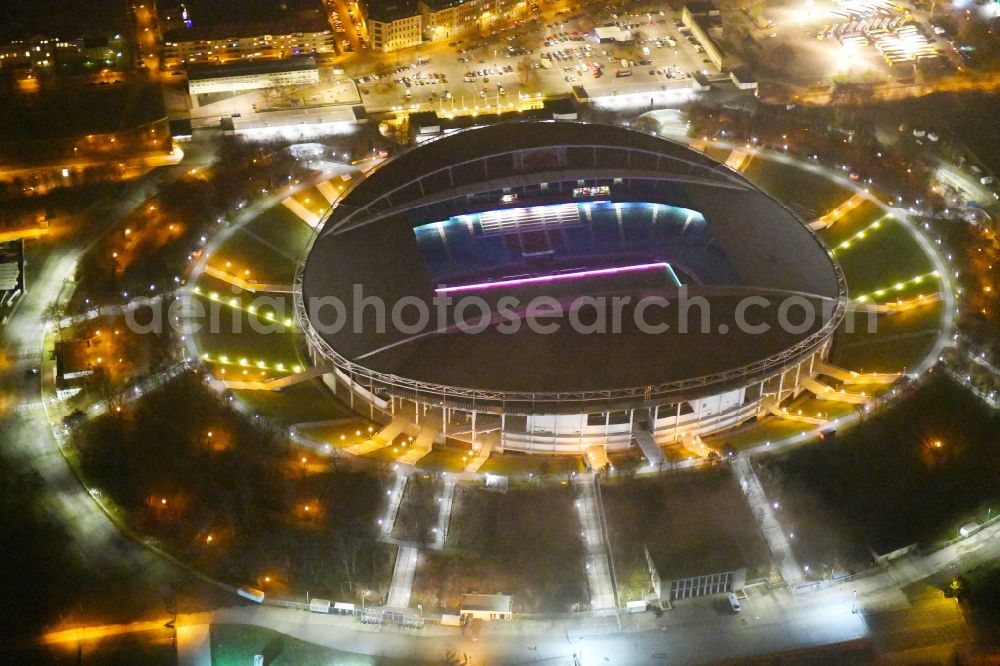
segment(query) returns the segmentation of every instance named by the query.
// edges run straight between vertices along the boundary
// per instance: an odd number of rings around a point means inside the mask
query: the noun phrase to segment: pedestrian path
[[[871,401],[872,397],[864,392],[858,393],[847,391],[843,389],[837,390],[830,386],[810,377],[803,377],[800,382],[802,387],[812,393],[818,400],[827,400],[852,404],[865,404]]]
[[[389,495],[386,510],[384,515],[380,522],[380,537],[384,538],[391,535],[404,492],[408,477],[400,474],[396,476],[393,488],[387,491]]]
[[[242,277],[206,264],[203,274],[225,282],[237,287],[242,290],[254,293],[262,292],[285,293],[293,293],[293,286],[289,284],[267,283],[254,280],[247,280]]]
[[[422,458],[431,452],[435,438],[437,437],[437,432],[428,428],[422,428],[413,442],[397,460],[400,463],[414,465]]]
[[[752,155],[745,151],[738,149],[734,149],[726,160],[725,165],[730,168],[736,171],[743,172],[751,160],[752,159]]]
[[[387,425],[383,428],[371,438],[350,446],[345,449],[348,453],[359,456],[368,454],[389,445],[398,436],[403,433],[408,424],[407,420],[400,417],[396,417]]]
[[[638,444],[640,449],[650,465],[656,466],[666,461],[662,450],[657,443],[652,433],[642,427],[635,429],[634,435],[635,439]]]
[[[476,454],[468,463],[465,468],[465,472],[475,473],[479,470],[489,457],[493,446],[493,438],[483,436],[479,442],[479,448]]]
[[[859,206],[866,200],[862,195],[855,193],[839,205],[822,216],[810,222],[808,226],[815,231],[827,228],[831,226],[845,215]]]
[[[790,587],[803,579],[802,571],[791,549],[790,544],[781,527],[774,512],[775,506],[767,498],[751,465],[748,457],[741,455],[735,459],[734,468],[742,491],[759,525],[782,577]]]
[[[416,546],[410,545],[399,545],[386,605],[389,608],[408,608],[409,604],[418,556],[418,550]]]
[[[444,479],[442,493],[438,500],[439,508],[434,541],[431,545],[431,547],[439,550],[444,548],[447,541],[447,536],[453,504],[456,484],[456,477],[451,474],[447,474]]]
[[[591,610],[615,608],[615,599],[606,545],[599,514],[600,510],[596,495],[593,478],[588,475],[580,475],[577,483],[579,494],[575,504],[581,526],[585,546],[587,550],[586,570],[591,599]]]
[[[332,204],[339,198],[340,194],[328,179],[317,183],[316,187],[329,204]]]
[[[282,204],[309,226],[314,229],[317,228],[321,220],[321,216],[311,211],[298,201],[293,195],[282,201]]]
[[[298,373],[262,380],[223,380],[223,384],[229,389],[244,390],[277,391],[327,374],[334,370],[329,366],[314,366],[308,369]]]
[[[896,381],[901,375],[901,373],[862,373],[837,367],[826,363],[821,362],[816,365],[816,374],[824,375],[847,384],[887,384]]]

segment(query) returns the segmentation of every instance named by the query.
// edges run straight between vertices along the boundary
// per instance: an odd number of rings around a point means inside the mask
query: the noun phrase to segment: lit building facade
[[[221,26],[204,29],[182,29],[170,31],[165,35],[163,50],[163,66],[168,69],[186,65],[204,63],[221,64],[243,60],[260,59],[283,59],[299,55],[336,55],[335,38],[329,26],[322,20],[289,21],[276,25]]]
[[[416,4],[405,2],[393,2],[389,4],[368,4],[367,24],[370,32],[372,50],[382,52],[389,52],[418,45],[423,41],[422,28],[422,16]]]
[[[432,41],[436,40],[453,38],[475,32],[479,27],[484,8],[488,3],[483,0],[425,0],[420,3],[420,8],[425,39]]]
[[[265,62],[238,62],[223,66],[205,65],[196,65],[188,70],[189,94],[194,95],[219,92],[233,92],[296,85],[310,85],[319,83],[318,69],[315,60],[307,55],[284,60]]]

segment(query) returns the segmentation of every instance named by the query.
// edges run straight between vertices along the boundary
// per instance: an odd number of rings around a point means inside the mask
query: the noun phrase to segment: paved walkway
[[[409,607],[411,593],[418,556],[417,546],[400,544],[398,548],[392,579],[387,600],[386,607],[396,609],[404,609]]]
[[[606,544],[599,516],[600,509],[596,496],[593,477],[589,475],[582,475],[578,477],[579,496],[575,503],[583,533],[584,543],[587,550],[586,570],[590,592],[592,610],[601,610],[615,607],[615,600]]]
[[[397,460],[401,464],[415,465],[419,460],[431,452],[434,441],[438,435],[436,431],[429,428],[422,428],[412,443]]]
[[[391,535],[404,492],[408,477],[399,473],[395,479],[394,485],[392,489],[387,491],[389,496],[385,513],[383,517],[380,521],[380,537],[384,538]]]
[[[309,210],[292,196],[291,196],[281,202],[282,204],[309,226],[314,229],[318,227],[322,219],[320,215]]]
[[[795,558],[788,541],[774,513],[774,506],[767,498],[751,465],[747,456],[741,455],[734,460],[734,468],[742,490],[766,540],[783,579],[790,586],[802,581],[803,577],[802,570]]]
[[[442,494],[438,499],[439,509],[434,540],[430,547],[437,549],[443,549],[446,543],[452,510],[457,479],[454,474],[447,474],[444,479]]]
[[[383,428],[371,438],[345,448],[344,450],[349,453],[358,456],[366,455],[389,445],[398,436],[403,433],[408,424],[406,419],[399,417],[395,417]]]
[[[647,460],[648,464],[655,467],[665,462],[665,457],[662,450],[655,440],[654,436],[648,431],[641,426],[635,428],[634,435],[636,441]]]

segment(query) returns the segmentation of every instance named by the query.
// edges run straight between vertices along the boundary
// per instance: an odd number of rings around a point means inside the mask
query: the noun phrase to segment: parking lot
[[[418,49],[408,65],[357,65],[348,70],[356,81],[364,103],[372,109],[419,106],[448,111],[511,108],[540,96],[568,94],[579,85],[592,97],[691,86],[690,75],[695,72],[718,73],[686,30],[680,27],[679,13],[668,11],[618,16],[607,8],[588,13],[554,13],[547,20],[543,14],[500,30],[489,38],[471,36],[442,45],[429,45]],[[600,43],[593,31],[598,25],[617,25],[631,31],[636,38],[629,42]]]

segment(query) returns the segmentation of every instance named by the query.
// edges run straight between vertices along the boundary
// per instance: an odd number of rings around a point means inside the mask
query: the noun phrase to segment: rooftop
[[[332,213],[311,250],[303,275],[304,299],[333,296],[352,304],[354,285],[360,285],[365,297],[378,296],[388,307],[415,299],[446,318],[416,334],[379,325],[371,308],[321,337],[340,355],[374,371],[437,385],[513,393],[561,393],[663,387],[661,396],[700,387],[707,396],[726,386],[736,388],[791,352],[805,357],[838,322],[844,283],[822,243],[790,211],[738,175],[701,154],[661,138],[618,127],[567,122],[519,122],[453,132],[389,160],[352,189]],[[605,331],[579,330],[563,318],[557,331],[542,334],[525,324],[515,331],[500,331],[494,320],[474,335],[462,330],[455,321],[479,321],[478,308],[459,309],[456,304],[471,294],[496,314],[504,297],[518,299],[510,314],[523,320],[532,298],[545,295],[567,309],[579,296],[632,299],[621,307],[618,328]],[[778,304],[791,295],[813,304],[817,317],[799,330],[789,331],[778,325]],[[678,331],[678,313],[686,299],[700,298],[711,304],[708,330]],[[740,304],[749,295],[762,304],[753,321],[768,326],[767,332],[741,331],[736,322]],[[636,322],[636,304],[647,295],[666,304],[643,312],[646,323],[671,326],[653,335]],[[457,288],[453,301],[438,311],[435,299]]]
[[[215,79],[236,76],[247,76],[295,71],[318,68],[315,59],[311,56],[297,56],[281,60],[268,60],[238,61],[222,65],[206,64],[196,64],[188,67],[188,77],[190,81]]]
[[[420,13],[416,3],[410,0],[375,0],[367,4],[367,15],[369,19],[385,22],[389,22],[419,16]]]
[[[292,16],[285,16],[269,21],[248,21],[213,24],[194,24],[189,28],[180,28],[168,31],[163,37],[164,42],[190,42],[232,39],[241,39],[249,37],[262,37],[266,35],[289,35],[301,32],[328,32],[331,26],[323,15],[310,12],[303,12]]]
[[[474,611],[500,613],[510,613],[512,610],[512,597],[509,595],[495,594],[462,594],[461,612],[470,612]]]

